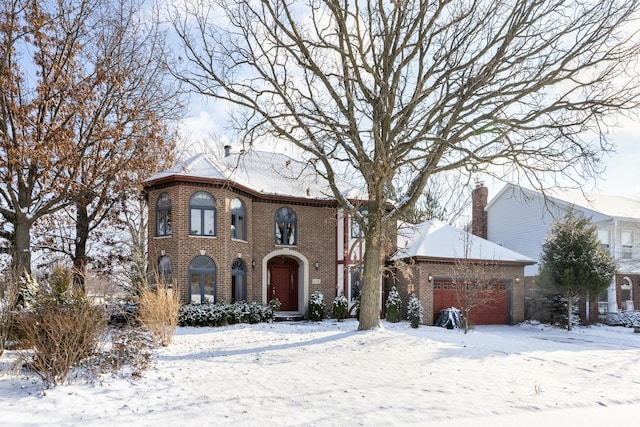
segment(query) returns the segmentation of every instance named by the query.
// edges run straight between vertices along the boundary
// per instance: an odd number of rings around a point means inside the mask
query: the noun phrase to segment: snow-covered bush
[[[395,323],[399,322],[401,319],[401,313],[402,303],[400,295],[397,290],[396,286],[393,286],[389,294],[385,303],[385,317],[388,322]]]
[[[348,307],[348,300],[341,291],[340,294],[334,298],[332,309],[332,318],[336,319],[340,321],[345,318],[347,313]]]
[[[449,329],[462,329],[462,315],[461,311],[454,307],[449,308],[440,310],[438,317],[436,321],[435,326],[442,327]]]
[[[269,322],[273,320],[274,316],[273,306],[270,304],[265,305],[254,302],[238,302],[231,304],[223,302],[213,304],[209,303],[199,304],[189,304],[181,306],[179,310],[179,326],[223,326],[236,323],[252,323]]]
[[[408,314],[407,319],[409,320],[412,328],[418,328],[419,324],[423,322],[423,308],[421,303],[417,297],[413,293],[407,306]]]
[[[640,311],[625,311],[627,312],[613,313],[608,313],[606,323],[611,326],[618,326],[631,327],[635,325],[640,325]]]
[[[316,291],[311,294],[308,307],[308,319],[312,321],[322,321],[325,317],[325,311],[326,307],[324,301],[324,295],[320,292]]]

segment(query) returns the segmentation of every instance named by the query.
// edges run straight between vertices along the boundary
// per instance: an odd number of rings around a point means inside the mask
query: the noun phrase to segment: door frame
[[[308,259],[298,251],[287,248],[282,248],[271,252],[264,257],[261,262],[262,294],[262,302],[268,303],[270,299],[268,277],[268,262],[275,257],[282,256],[295,259],[298,263],[297,280],[298,278],[298,309],[297,313],[302,314],[306,313],[309,297],[309,269],[310,265]]]

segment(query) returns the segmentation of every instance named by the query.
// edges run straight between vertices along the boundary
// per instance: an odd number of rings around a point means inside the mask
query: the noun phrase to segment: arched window
[[[159,274],[158,280],[165,284],[169,284],[173,282],[172,275],[172,265],[171,261],[169,257],[165,255],[160,257],[158,263],[158,276]]]
[[[171,200],[168,194],[165,192],[158,197],[156,204],[156,236],[162,236],[171,235],[172,231],[171,210]]]
[[[189,204],[190,212],[190,235],[207,236],[216,236],[215,219],[215,200],[208,192],[197,192],[191,196]]]
[[[277,210],[275,216],[275,244],[282,245],[297,245],[297,235],[296,216],[294,211],[286,206]]]
[[[241,301],[247,301],[247,292],[246,273],[246,269],[245,264],[240,258],[236,258],[232,265],[232,302]]]
[[[245,210],[243,202],[239,198],[235,198],[231,200],[230,208],[231,210],[231,238],[236,239],[242,240],[246,240],[246,221]]]
[[[189,266],[190,287],[191,295],[191,303],[196,303],[215,302],[215,287],[216,267],[214,261],[210,258],[206,256],[198,256],[192,260]]]

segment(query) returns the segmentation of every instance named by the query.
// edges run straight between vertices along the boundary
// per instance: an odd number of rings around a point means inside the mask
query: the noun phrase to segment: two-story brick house
[[[278,297],[283,312],[304,315],[311,292],[321,291],[329,303],[341,291],[352,302],[359,291],[360,266],[363,250],[358,230],[340,210],[326,183],[306,164],[281,154],[256,151],[232,154],[227,146],[225,157],[213,160],[204,155],[198,155],[168,170],[152,176],[143,183],[149,208],[149,265],[174,283],[181,290],[183,302],[258,301],[265,302]],[[359,195],[358,189],[345,183],[340,187],[346,197],[357,200]]]

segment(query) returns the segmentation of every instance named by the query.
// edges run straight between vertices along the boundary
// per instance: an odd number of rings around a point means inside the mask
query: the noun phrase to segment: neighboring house
[[[211,159],[204,155],[198,155],[173,168],[150,177],[143,183],[149,211],[149,234],[148,257],[150,267],[181,291],[182,302],[258,301],[265,303],[277,297],[281,303],[281,311],[293,316],[305,316],[310,295],[314,291],[322,292],[329,309],[334,297],[342,293],[349,299],[351,315],[362,285],[363,239],[358,226],[338,205],[326,182],[307,164],[284,155],[251,150],[245,153],[233,153],[225,146],[225,156],[219,159]],[[435,254],[418,252],[408,255],[416,259],[414,280],[404,280],[404,295],[409,285],[419,289],[420,297],[430,307],[440,307],[438,297],[450,302],[444,294],[433,290],[434,283],[444,283],[448,278],[446,265],[455,255],[443,244],[435,247]],[[485,323],[512,323],[521,319],[520,297],[510,293],[509,300],[499,303],[499,316],[485,319]],[[509,267],[505,273],[505,285],[512,289],[512,280],[523,275],[522,267],[528,260],[504,258]],[[343,183],[339,187],[343,195],[357,204],[365,196],[359,187]],[[427,282],[424,272],[435,275],[436,281]],[[458,235],[449,233],[446,237],[457,243]],[[381,309],[388,289],[381,291]],[[430,325],[434,319],[426,315],[425,323]],[[481,245],[488,250],[489,241]],[[485,251],[487,255],[494,256],[493,251]]]
[[[470,319],[473,324],[514,324],[524,320],[524,290],[521,282],[525,267],[536,262],[530,258],[437,220],[431,220],[415,226],[407,225],[398,230],[398,250],[391,260],[403,260],[411,266],[409,279],[400,269],[397,275],[398,289],[404,302],[408,301],[409,295],[413,292],[421,302],[424,310],[424,323],[433,325],[441,310],[454,306],[459,307],[456,290],[452,280],[464,268],[459,261],[463,260],[470,265],[486,266],[490,268],[497,287],[494,300],[489,304],[472,309]]]
[[[600,242],[618,262],[618,271],[607,293],[599,297],[598,308],[594,303],[584,309],[587,319],[597,315],[640,307],[640,209],[640,201],[622,197],[590,194],[574,191],[549,192],[545,195],[539,192],[524,188],[511,184],[507,185],[487,203],[488,189],[479,183],[473,193],[473,216],[472,227],[475,234],[539,261],[543,244],[554,220],[562,219],[570,207],[577,213],[591,219],[592,223],[596,226]],[[539,264],[525,267],[525,275],[529,278],[528,282],[538,274]]]

